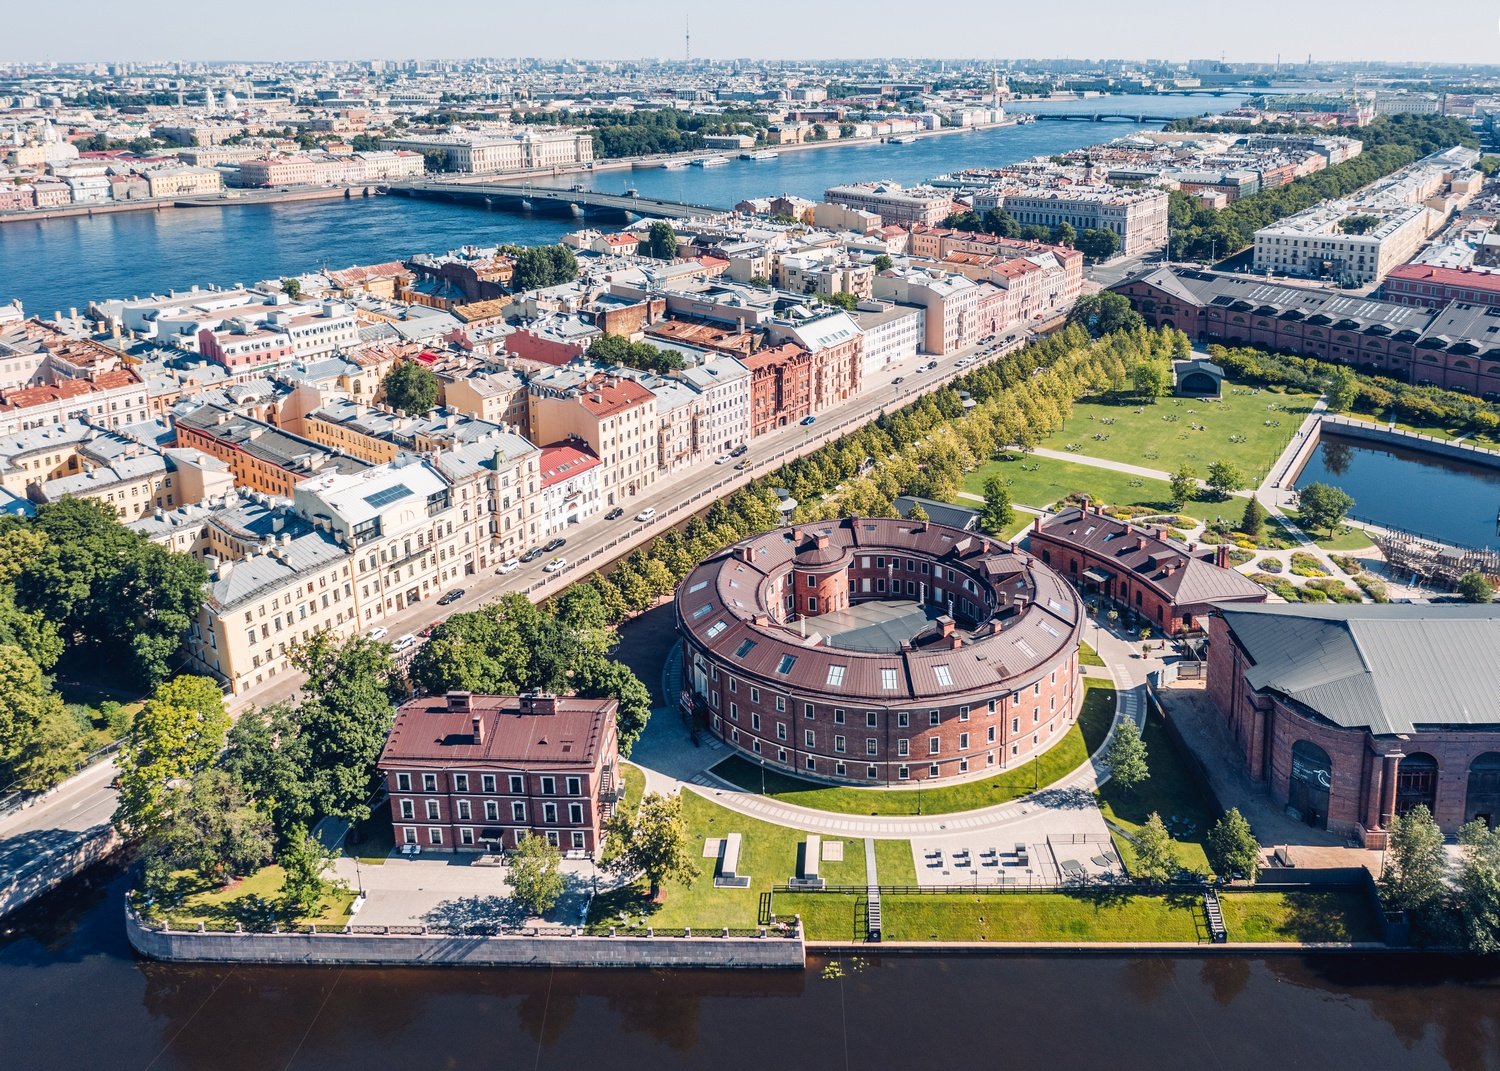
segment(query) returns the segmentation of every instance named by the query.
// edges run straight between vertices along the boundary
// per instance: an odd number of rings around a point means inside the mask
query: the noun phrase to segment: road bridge
[[[468,183],[417,181],[388,185],[384,191],[393,195],[459,201],[479,201],[496,208],[514,211],[553,209],[581,216],[591,211],[615,212],[628,216],[674,219],[683,219],[723,213],[730,209],[702,205],[681,203],[645,197],[576,188],[572,189],[508,183]]]
[[[1071,121],[1094,122],[1119,121],[1143,124],[1148,123],[1167,123],[1178,117],[1137,113],[1055,113],[1039,112],[1034,114],[1036,120],[1057,121]]]

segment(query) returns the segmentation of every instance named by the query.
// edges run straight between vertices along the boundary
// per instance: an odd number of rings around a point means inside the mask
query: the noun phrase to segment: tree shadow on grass
[[[626,928],[650,925],[652,917],[660,910],[661,905],[652,902],[646,889],[638,884],[625,884],[598,894],[592,902],[588,923],[590,927],[604,929],[612,926]]]
[[[1056,810],[1091,810],[1096,808],[1094,792],[1078,787],[1064,787],[1043,790],[1032,795],[1031,799],[1040,806]]]

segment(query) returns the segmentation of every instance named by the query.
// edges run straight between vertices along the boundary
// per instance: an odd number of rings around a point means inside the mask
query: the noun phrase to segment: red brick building
[[[616,722],[617,700],[536,694],[517,697],[452,693],[413,699],[400,707],[378,765],[389,795],[395,843],[417,845],[425,850],[490,851],[513,848],[527,833],[542,836],[565,853],[596,854],[602,841],[602,828],[621,792]]]
[[[757,436],[775,428],[798,422],[812,412],[812,353],[796,344],[790,342],[780,346],[770,347],[739,359],[751,372],[751,436]]]
[[[1383,300],[1407,305],[1440,308],[1451,302],[1462,302],[1500,307],[1500,272],[1476,271],[1469,268],[1449,268],[1425,264],[1409,263],[1398,266],[1388,273],[1378,292]]]
[[[767,532],[735,545],[700,564],[676,591],[676,614],[683,652],[683,708],[751,761],[816,780],[872,785],[961,780],[1021,765],[1061,740],[1076,717],[1083,697],[1077,654],[1084,613],[1078,595],[1051,569],[1004,541],[946,526],[900,518],[848,518]]]
[[[1445,834],[1454,834],[1466,821],[1481,819],[1495,826],[1500,813],[1500,605],[1301,605],[1225,606],[1210,616],[1207,691],[1243,757],[1247,775],[1310,825],[1351,836],[1368,848],[1384,848],[1391,816],[1427,805]]]
[[[1226,545],[1201,549],[1166,538],[1162,529],[1150,530],[1104,515],[1097,506],[1083,505],[1036,518],[1030,537],[1030,550],[1083,591],[1096,594],[1127,609],[1139,623],[1149,625],[1157,634],[1172,635],[1201,630],[1214,604],[1227,601],[1257,603],[1266,601],[1267,589],[1228,567]]]

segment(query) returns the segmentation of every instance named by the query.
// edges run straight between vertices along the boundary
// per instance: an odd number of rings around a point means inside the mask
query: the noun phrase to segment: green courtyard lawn
[[[1077,892],[892,896],[882,897],[883,939],[891,941],[966,941],[1027,942],[1116,941],[1197,943],[1208,938],[1199,896],[1126,896],[1108,889]]]
[[[1219,898],[1230,942],[1296,941],[1303,942],[1379,942],[1382,938],[1379,923],[1365,890],[1351,887],[1337,887],[1326,889],[1302,889],[1282,892],[1225,890]]]
[[[1149,778],[1128,793],[1110,781],[1099,789],[1101,811],[1112,828],[1113,839],[1128,870],[1134,865],[1134,847],[1119,831],[1134,835],[1153,812],[1158,812],[1172,833],[1178,862],[1185,870],[1210,873],[1204,843],[1209,829],[1219,816],[1218,806],[1194,778],[1186,757],[1168,734],[1162,717],[1153,713],[1147,717],[1143,735],[1148,754]]]
[[[645,785],[645,774],[641,768],[631,763],[622,761],[619,766],[624,788],[624,797],[620,807],[624,813],[633,814],[638,807],[644,793]]]
[[[1196,498],[1178,507],[1171,506],[1169,484],[1164,480],[1133,476],[1081,462],[1014,453],[985,463],[966,475],[961,490],[982,498],[984,481],[997,473],[1005,483],[1013,502],[1038,508],[1052,506],[1073,494],[1082,493],[1106,505],[1141,506],[1163,514],[1178,514],[1209,521],[1219,516],[1237,519],[1244,510],[1243,498],[1234,497],[1221,501],[1211,498]],[[980,504],[972,499],[959,498],[958,504],[976,508]]]
[[[824,785],[765,768],[736,754],[718,764],[710,772],[744,790],[760,793],[763,783],[765,794],[788,804],[847,814],[888,816],[944,814],[977,809],[1013,800],[1054,782],[1087,762],[1090,753],[1084,741],[1093,733],[1101,739],[1115,713],[1115,689],[1109,681],[1087,678],[1084,704],[1077,723],[1068,729],[1063,738],[1035,759],[988,778],[926,789],[890,789]]]
[[[1067,450],[1071,444],[1081,448],[1078,453],[1172,473],[1186,462],[1198,470],[1200,478],[1214,461],[1230,462],[1247,474],[1263,478],[1317,401],[1313,395],[1237,386],[1225,381],[1223,398],[1219,401],[1165,397],[1144,405],[1131,397],[1107,397],[1078,402],[1062,428],[1039,445],[1052,450]]]
[[[1310,538],[1321,548],[1331,551],[1351,551],[1367,549],[1374,544],[1363,529],[1344,524],[1337,527],[1335,536],[1329,537],[1326,529],[1312,530],[1304,529]]]
[[[808,834],[738,814],[689,789],[682,792],[682,806],[691,852],[699,872],[689,884],[667,883],[661,904],[651,905],[645,881],[598,895],[593,904],[588,922],[591,929],[656,927],[666,929],[748,928],[759,924],[761,898],[773,885],[785,883],[797,873],[799,847]],[[751,878],[751,886],[741,889],[716,888],[714,882],[716,859],[702,857],[706,837],[721,837],[734,832],[741,833],[742,843],[738,872]],[[862,839],[845,839],[842,862],[822,861],[820,874],[829,885],[865,885],[866,871]],[[782,897],[776,898],[776,914],[787,917],[798,912],[796,908],[782,908]],[[810,913],[832,909],[827,904],[817,904]],[[824,836],[823,843],[836,839]]]
[[[1094,648],[1085,643],[1080,643],[1079,652],[1079,661],[1081,665],[1092,667],[1103,667],[1107,665]]]
[[[899,840],[877,839],[875,843],[875,855],[878,880],[881,885],[913,885],[918,881],[915,861],[910,840]]]
[[[224,888],[208,885],[189,872],[179,872],[174,899],[180,895],[182,902],[148,908],[143,912],[155,918],[168,918],[174,927],[196,929],[201,921],[207,929],[232,930],[238,922],[248,930],[267,930],[274,923],[285,925],[294,921],[301,926],[311,923],[327,926],[341,926],[349,922],[349,907],[356,894],[343,885],[331,887],[322,899],[318,913],[293,919],[288,917],[279,900],[284,874],[282,867],[272,864]]]

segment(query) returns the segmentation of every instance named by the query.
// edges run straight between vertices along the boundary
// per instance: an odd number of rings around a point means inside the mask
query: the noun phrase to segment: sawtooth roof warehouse
[[[1060,739],[1076,717],[1083,695],[1077,653],[1084,608],[1073,588],[1039,560],[1000,540],[929,522],[876,518],[848,518],[771,531],[734,545],[701,563],[677,590],[676,614],[683,647],[683,707],[748,758],[814,779],[868,784],[943,781],[979,776],[1026,761]]]

